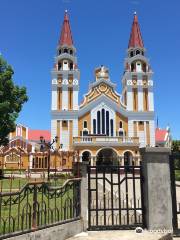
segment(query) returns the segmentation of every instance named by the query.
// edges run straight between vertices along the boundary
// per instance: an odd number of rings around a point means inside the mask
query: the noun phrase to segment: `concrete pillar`
[[[89,163],[90,162],[84,162],[80,163],[81,182],[81,216],[83,223],[83,231],[87,231],[88,225],[88,180],[87,167]]]
[[[143,194],[145,214],[144,218],[147,229],[152,230],[162,229],[171,230],[172,228],[172,206],[171,191],[170,168],[169,162],[170,148],[158,147],[149,147],[140,149],[142,157],[142,161],[143,183]]]

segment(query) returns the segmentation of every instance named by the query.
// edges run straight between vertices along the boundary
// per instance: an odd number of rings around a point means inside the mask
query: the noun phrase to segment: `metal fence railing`
[[[10,188],[11,190],[10,192],[2,191],[2,187],[0,194],[0,240],[11,236],[19,235],[23,233],[32,231],[50,226],[56,225],[64,223],[68,221],[73,221],[80,218],[80,190],[81,180],[78,178],[68,180],[61,186],[53,186],[46,182],[41,182],[36,181],[27,183],[19,189]]]

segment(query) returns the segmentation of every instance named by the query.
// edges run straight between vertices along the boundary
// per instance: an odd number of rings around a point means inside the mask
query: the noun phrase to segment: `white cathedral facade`
[[[88,159],[92,165],[100,164],[103,162],[121,161],[121,163],[136,164],[140,161],[139,152],[139,147],[151,146],[155,146],[154,96],[153,87],[153,73],[148,59],[146,56],[146,50],[142,38],[138,21],[137,15],[134,16],[125,65],[124,73],[122,79],[122,93],[117,93],[116,86],[110,78],[109,71],[105,66],[101,66],[95,69],[95,77],[94,82],[90,84],[88,93],[85,94],[81,105],[79,102],[79,87],[80,71],[77,64],[76,49],[74,45],[67,12],[66,11],[57,50],[54,67],[52,71],[52,96],[51,119],[51,140],[58,136],[58,144],[61,145],[62,150],[68,153],[77,151],[82,161]]]

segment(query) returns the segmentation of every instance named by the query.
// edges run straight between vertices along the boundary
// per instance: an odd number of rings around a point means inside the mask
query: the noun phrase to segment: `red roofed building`
[[[46,141],[48,142],[51,141],[51,134],[49,130],[33,130],[29,129],[28,132],[28,140],[31,141],[35,141],[39,142],[40,140],[41,135],[45,140]]]
[[[156,142],[156,146],[163,147],[171,147],[172,141],[171,135],[170,132],[170,128],[168,127],[165,129],[156,128],[155,135]]]

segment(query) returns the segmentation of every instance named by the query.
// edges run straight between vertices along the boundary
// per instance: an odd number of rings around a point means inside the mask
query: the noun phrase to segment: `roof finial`
[[[134,15],[137,15],[137,13],[138,12],[134,11]]]
[[[65,12],[66,13],[69,11],[66,9]]]

